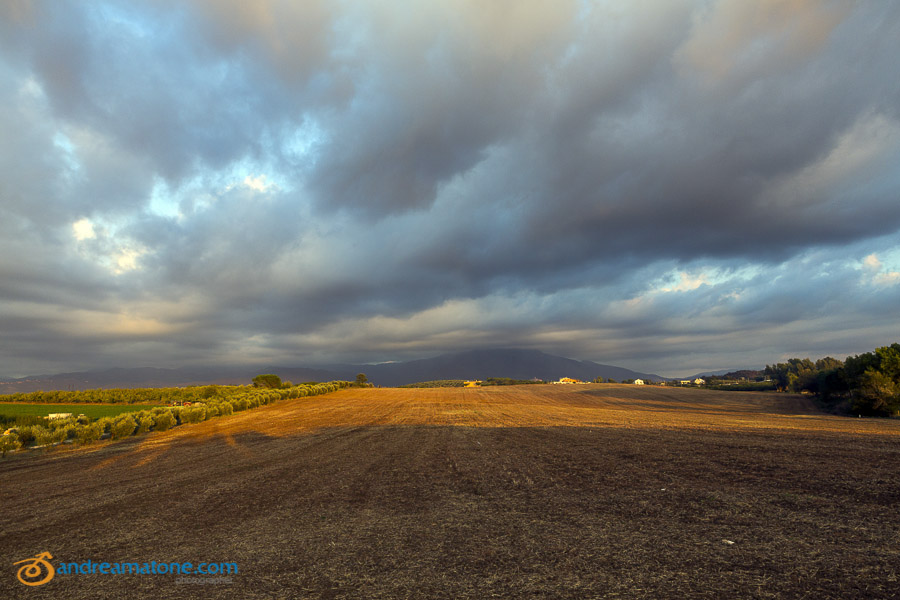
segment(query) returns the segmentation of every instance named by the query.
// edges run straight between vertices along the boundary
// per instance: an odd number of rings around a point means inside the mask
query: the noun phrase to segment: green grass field
[[[46,416],[51,413],[64,413],[68,412],[75,416],[83,414],[94,419],[118,415],[127,412],[133,412],[153,408],[154,405],[99,404],[72,404],[68,405],[54,404],[0,403],[0,417],[14,417],[24,415]]]

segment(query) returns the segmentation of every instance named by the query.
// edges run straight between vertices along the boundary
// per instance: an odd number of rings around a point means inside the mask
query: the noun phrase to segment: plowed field
[[[900,421],[845,418],[820,414],[809,400],[798,396],[612,385],[542,386],[472,389],[359,389],[274,404],[220,419],[82,450],[19,454],[0,464],[0,598],[890,598],[900,596]],[[200,578],[180,583],[177,575],[57,575],[45,585],[28,588],[17,581],[13,563],[49,551],[57,562],[233,562],[240,571],[223,582]]]

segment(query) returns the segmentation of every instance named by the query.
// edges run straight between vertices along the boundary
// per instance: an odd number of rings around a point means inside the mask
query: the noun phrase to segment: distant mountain
[[[335,365],[328,369],[343,374],[346,379],[354,378],[356,373],[362,372],[376,385],[393,386],[424,381],[447,379],[485,379],[489,377],[505,377],[517,379],[541,379],[547,381],[557,380],[563,376],[590,381],[597,377],[612,378],[618,381],[637,378],[661,381],[667,379],[658,375],[638,372],[624,368],[555,356],[536,350],[504,349],[476,350],[442,355],[432,358],[403,362],[368,365]]]
[[[763,371],[748,369],[722,369],[715,371],[708,371],[696,374],[689,377],[675,378],[672,379],[689,380],[713,376],[717,376],[719,377],[731,374],[739,376],[753,376],[751,374],[761,374]]]
[[[103,370],[31,376],[23,378],[0,381],[0,394],[4,394],[42,390],[83,390],[88,389],[181,387],[185,386],[213,384],[230,385],[249,384],[254,376],[263,373],[290,373],[289,377],[282,374],[282,378],[298,382],[303,381],[325,381],[339,378],[334,373],[320,369],[265,367],[205,367],[168,369],[144,367],[142,368],[112,368]]]
[[[0,394],[44,390],[78,390],[104,388],[173,387],[212,384],[234,385],[250,383],[253,377],[261,373],[274,373],[296,383],[307,381],[353,380],[358,373],[365,373],[370,381],[379,386],[393,386],[440,379],[485,379],[489,377],[504,377],[518,379],[540,379],[551,382],[565,376],[590,381],[597,377],[619,381],[638,378],[657,381],[667,379],[658,375],[638,372],[624,368],[555,356],[536,350],[495,349],[466,351],[406,362],[371,364],[339,364],[319,368],[270,366],[266,367],[189,367],[174,369],[149,368],[112,368],[103,370],[43,375],[0,381]]]

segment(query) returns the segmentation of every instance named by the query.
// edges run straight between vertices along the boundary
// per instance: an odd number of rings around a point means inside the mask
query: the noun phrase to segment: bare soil
[[[609,385],[547,386],[472,389],[356,389],[280,403],[170,431],[78,450],[19,454],[0,462],[0,581],[1,598],[900,598],[900,421],[846,418],[822,414],[801,396]],[[14,562],[50,551],[55,562],[234,561],[240,568],[227,584],[178,584],[176,575],[58,575],[44,586],[28,588],[17,581]]]

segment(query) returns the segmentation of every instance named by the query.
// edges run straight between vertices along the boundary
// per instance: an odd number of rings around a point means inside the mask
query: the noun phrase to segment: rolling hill
[[[659,381],[665,378],[620,367],[556,356],[536,350],[508,349],[491,349],[457,352],[413,361],[375,364],[341,364],[313,367],[266,366],[155,368],[113,368],[102,370],[43,375],[0,381],[0,394],[41,390],[77,390],[103,388],[170,387],[211,384],[248,384],[255,375],[262,373],[275,373],[283,379],[298,382],[306,381],[351,380],[359,373],[365,373],[371,382],[380,386],[394,386],[423,381],[446,379],[485,379],[489,377],[553,380],[566,376],[589,381],[597,377],[612,378],[618,381],[639,378]]]

